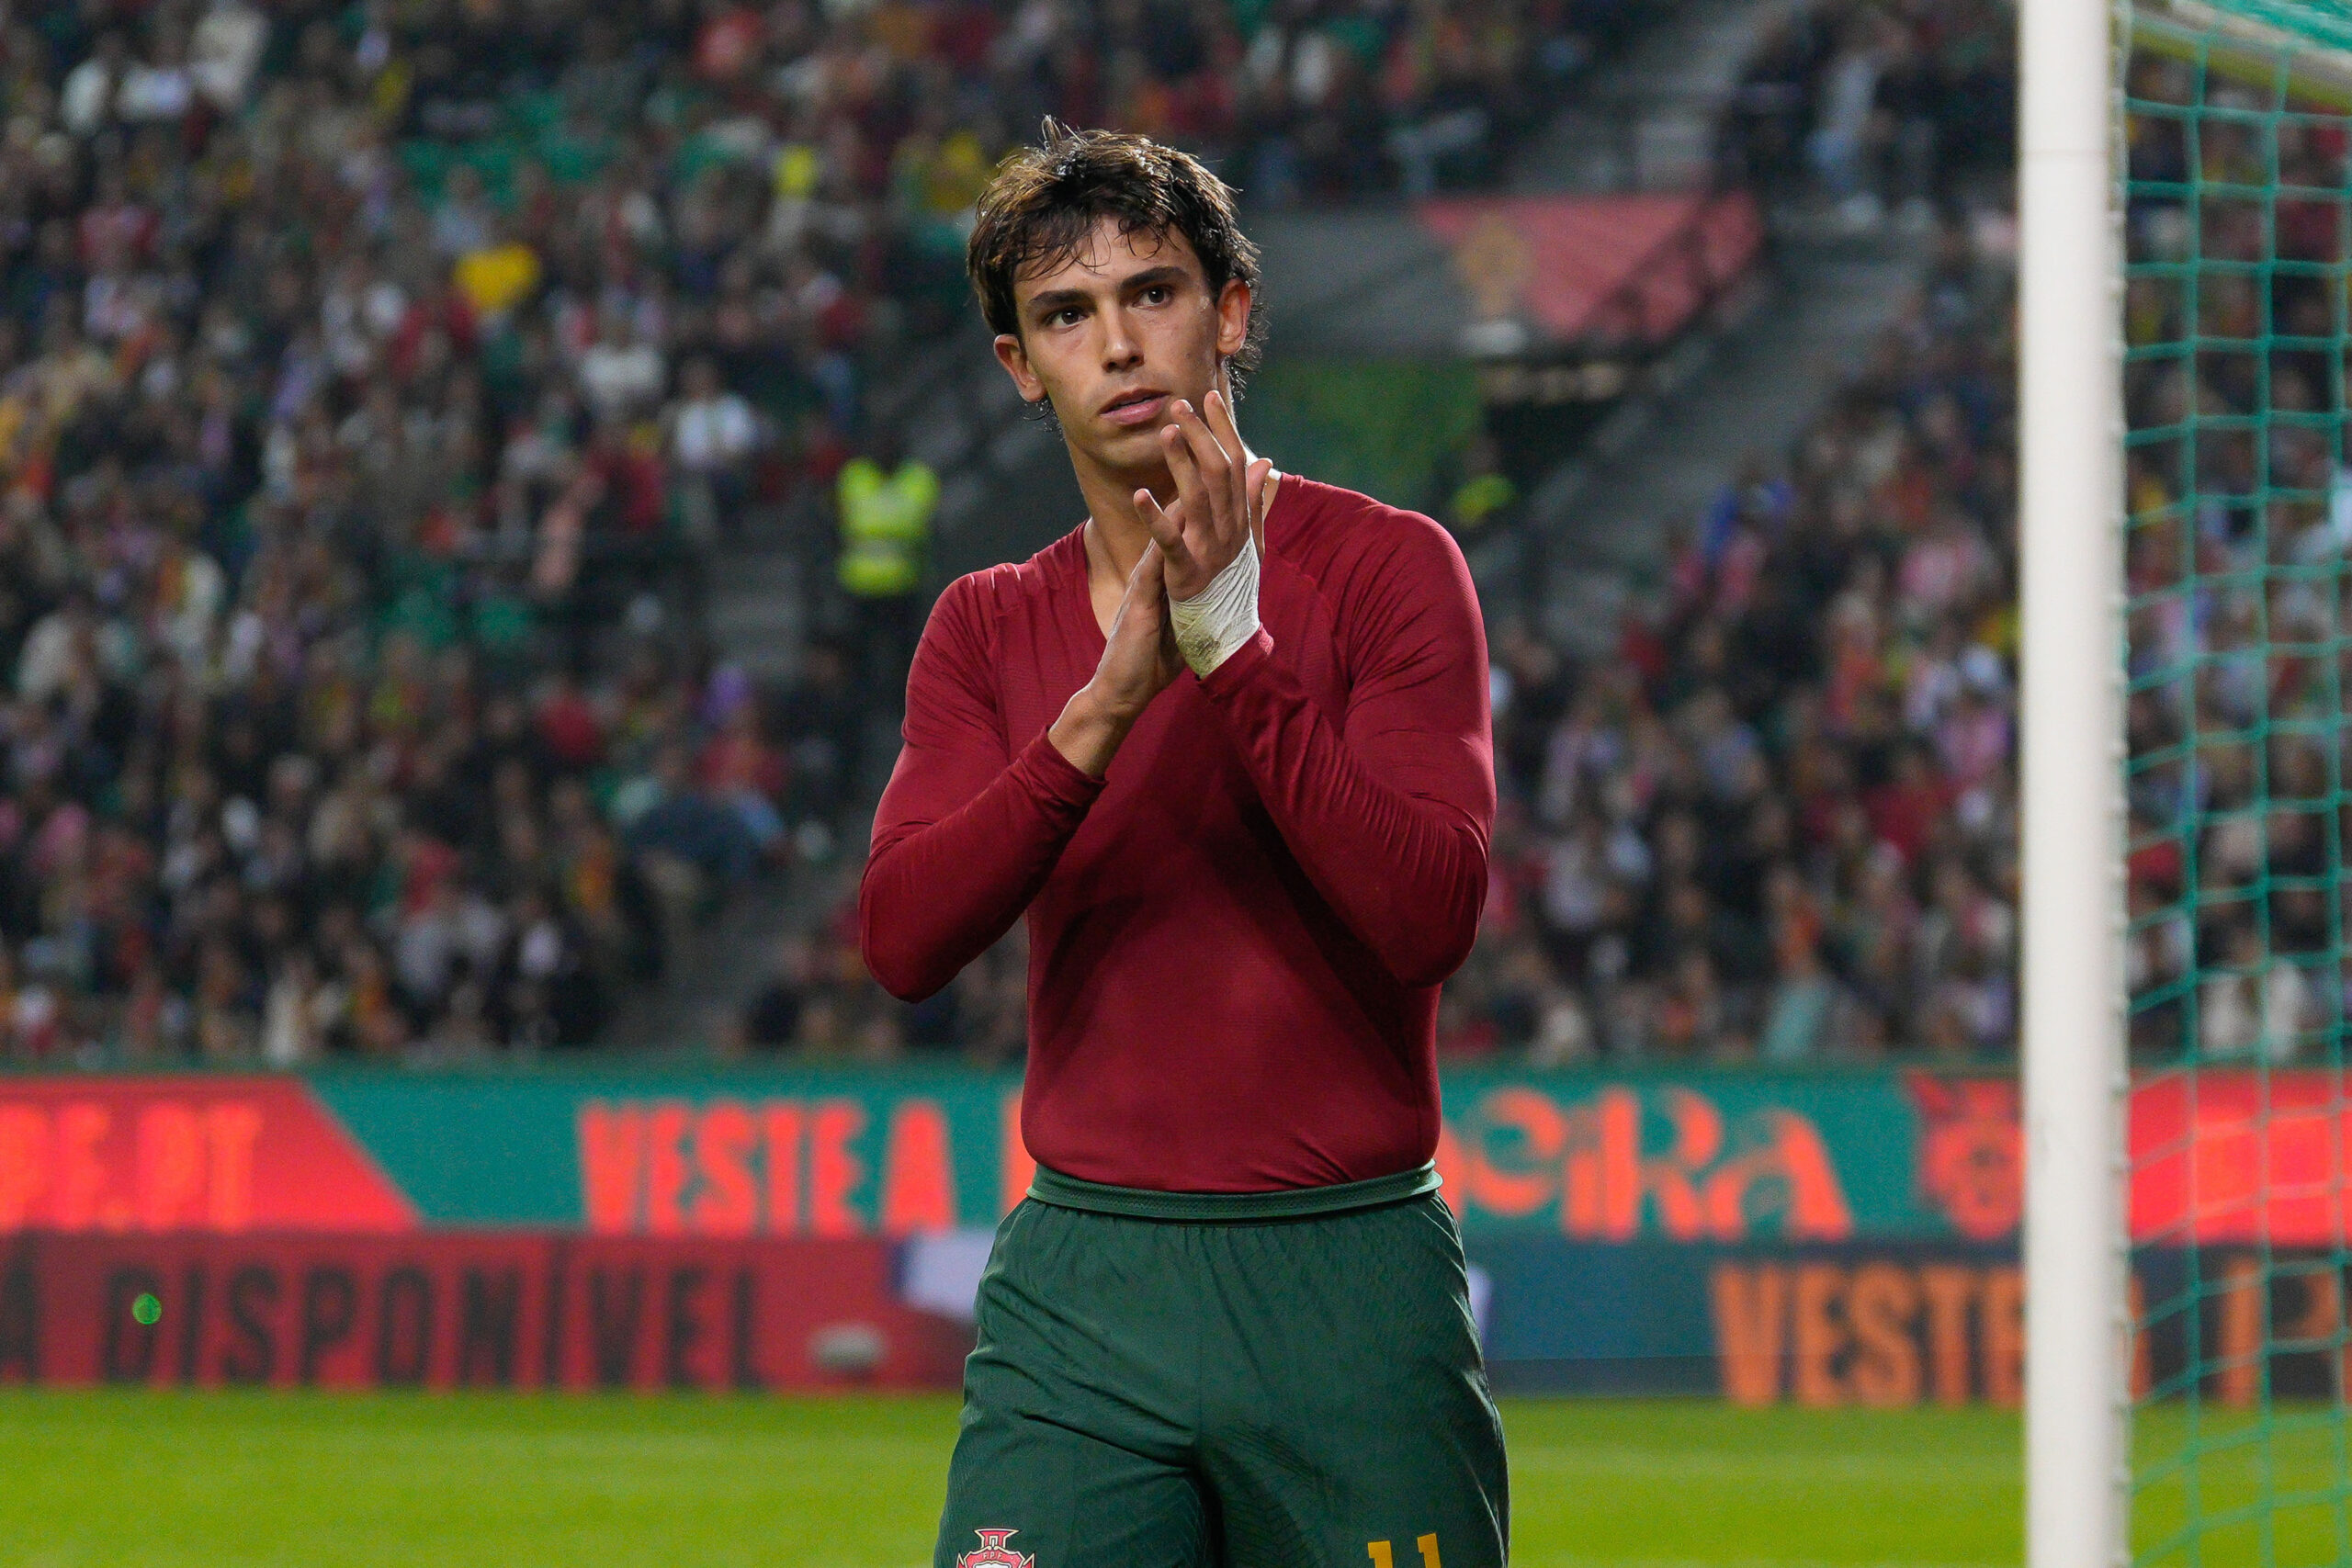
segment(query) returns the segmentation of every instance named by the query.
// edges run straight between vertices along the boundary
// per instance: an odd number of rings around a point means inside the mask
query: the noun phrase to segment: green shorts
[[[1003,1222],[978,1292],[977,1347],[967,1363],[966,1397],[934,1568],[1501,1568],[1507,1557],[1508,1506],[1504,1445],[1472,1324],[1459,1234],[1429,1171],[1300,1193],[1183,1196],[1100,1187],[1042,1170],[1029,1198]]]

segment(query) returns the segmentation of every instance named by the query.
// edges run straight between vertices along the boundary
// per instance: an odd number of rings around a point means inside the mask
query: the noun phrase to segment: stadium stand
[[[1488,908],[1477,950],[1446,992],[1441,1047],[1453,1060],[1526,1053],[1537,1059],[2002,1058],[2015,1048],[2014,552],[2009,244],[2004,192],[1972,188],[1969,174],[2002,163],[2003,141],[1981,140],[1984,95],[2006,96],[2007,68],[1990,7],[1900,12],[1851,5],[1794,15],[1750,67],[1743,135],[1759,176],[1790,205],[1826,198],[1838,230],[1856,232],[1946,211],[1924,279],[1864,367],[1785,454],[1770,455],[1676,535],[1653,591],[1634,593],[1614,643],[1589,654],[1547,641],[1517,619],[1494,629],[1500,818]],[[953,1044],[988,1060],[1017,1053],[1023,964],[1020,931],[932,1002],[900,1010],[857,970],[845,903],[833,919],[791,942],[747,1032],[752,1044],[869,1054]],[[1849,171],[1816,133],[1843,124],[1872,152]]]
[[[2010,301],[1999,221],[1945,234],[1930,275],[1867,367],[1778,466],[1760,467],[1679,536],[1660,588],[1633,600],[1617,644],[1598,658],[1567,653],[1510,622],[1495,636],[1498,769],[1503,801],[1482,937],[1441,1010],[1442,1049],[1455,1060],[1523,1050],[1541,1061],[1753,1056],[1780,1063],[1903,1052],[1996,1058],[2014,1048],[2015,830]],[[790,947],[747,1032],[752,1045],[886,1055],[904,1046],[960,1046],[988,1060],[1016,1054],[1024,957],[1019,931],[936,999],[901,1010],[858,970],[847,894],[833,919]]]
[[[2132,1049],[2144,1059],[2172,1064],[2184,1053],[2277,1065],[2325,1059],[2328,1020],[2343,1017],[2345,976],[2330,963],[2329,844],[2342,845],[2342,760],[2332,755],[2344,700],[2344,638],[2332,631],[2352,523],[2352,488],[2328,427],[2340,367],[2324,350],[2338,307],[2331,274],[2345,261],[2338,202],[2349,150],[2335,121],[2286,121],[2270,152],[2252,121],[2139,115],[2132,118],[2130,260],[2176,266],[2133,277],[2125,299],[2127,417],[2135,433],[2127,474],[2132,692],[2126,721],[2132,757],[2129,873]],[[2143,103],[2193,105],[2201,90],[2191,65],[2148,53],[2135,60],[2129,94]],[[2231,198],[2191,207],[2192,155],[2208,182],[2278,187],[2270,204]],[[2235,110],[2267,100],[2233,82],[2213,86],[2211,102]]]
[[[7,789],[0,804],[0,1023],[10,1056],[301,1061],[326,1051],[412,1057],[591,1039],[620,989],[658,975],[702,906],[777,853],[782,810],[827,810],[825,769],[804,767],[786,788],[785,749],[808,761],[842,726],[822,674],[782,695],[696,666],[690,614],[719,501],[781,494],[821,470],[854,416],[857,342],[873,290],[821,246],[783,246],[754,270],[751,221],[660,117],[662,95],[698,96],[683,17],[624,56],[609,26],[574,15],[278,6],[44,7],[0,34],[0,220],[7,305],[0,333],[0,654],[7,671]],[[580,23],[576,48],[544,28]]]
[[[961,310],[960,223],[997,151],[1044,113],[1166,133],[1219,157],[1263,204],[1467,183],[1638,10],[1618,0],[1455,7],[891,4],[850,10],[684,4],[96,4],[17,12],[0,29],[0,559],[7,777],[0,824],[0,1057],[300,1062],[327,1051],[414,1058],[592,1039],[623,990],[658,976],[717,892],[791,854],[788,829],[842,808],[862,744],[855,680],[822,648],[782,691],[708,665],[695,621],[713,554],[746,509],[816,506],[855,439],[871,365]]]
[[[0,1027],[11,1057],[305,1061],[325,1052],[429,1058],[593,1039],[623,993],[653,981],[725,888],[791,861],[801,824],[854,824],[865,713],[854,661],[821,645],[778,687],[711,662],[697,623],[704,584],[744,515],[820,509],[893,355],[961,311],[960,221],[996,151],[1041,112],[1160,131],[1213,153],[1258,205],[1474,187],[1549,100],[1636,20],[1631,6],[315,6],[44,7],[0,29],[0,557],[8,778],[0,807]],[[1953,257],[1884,358],[1777,476],[1758,476],[1695,529],[1619,659],[1592,663],[1500,628],[1508,809],[1487,935],[1448,1004],[1448,1049],[1578,1051],[2001,1049],[2007,1032],[2006,663],[1996,616],[2007,583],[1999,375],[1982,341],[1999,290]],[[2004,68],[1967,9],[1799,9],[1743,89],[1743,159],[1761,177],[1782,163],[1888,209],[1928,195]],[[884,1006],[832,924],[793,934],[742,1034],[753,1043],[878,1055],[932,1045],[1001,1059],[1021,1049],[1017,940],[922,1009]],[[1852,580],[1823,575],[1824,540],[1870,542]],[[1800,629],[1819,612],[1844,628],[1815,650]]]
[[[1952,195],[1955,179],[1972,171],[2000,171],[2013,159],[2016,94],[2013,11],[1990,0],[1945,0],[1941,4],[1878,5],[1867,0],[1834,0],[1789,9],[1748,62],[1733,112],[1736,161],[1752,181],[1810,201],[1827,200],[1847,226],[1867,230],[1892,214],[1923,218]]]
[[[1497,628],[1498,770],[1506,800],[1487,920],[1477,953],[1449,991],[1443,1044],[1459,1056],[1527,1048],[1539,1059],[1709,1055],[1786,1062],[1837,1055],[2002,1056],[2014,1043],[2013,553],[2008,270],[2007,18],[1992,6],[1888,7],[1842,5],[1793,9],[1751,59],[1736,105],[1733,156],[1787,230],[1860,237],[1941,224],[1926,276],[1868,364],[1784,453],[1768,454],[1669,537],[1654,588],[1633,594],[1617,638],[1547,644],[1517,620]]]
[[[1513,625],[1497,638],[1498,768],[1506,798],[1483,940],[1448,995],[1446,1043],[1458,1054],[1529,1041],[1539,1056],[1758,1055],[1776,1062],[1902,1048],[1993,1055],[2011,1043],[2014,817],[2008,357],[2003,343],[2008,301],[2001,276],[1954,232],[1916,301],[1883,340],[1877,357],[1777,466],[1758,468],[1677,538],[1664,584],[1634,601],[1617,647],[1600,659],[1565,655]]]

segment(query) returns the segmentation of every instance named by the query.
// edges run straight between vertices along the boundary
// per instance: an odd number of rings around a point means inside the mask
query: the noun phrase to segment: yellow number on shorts
[[[1416,1542],[1425,1568],[1442,1568],[1436,1534],[1430,1533],[1419,1537]],[[1385,1540],[1368,1542],[1367,1552],[1375,1568],[1395,1568],[1391,1542]]]

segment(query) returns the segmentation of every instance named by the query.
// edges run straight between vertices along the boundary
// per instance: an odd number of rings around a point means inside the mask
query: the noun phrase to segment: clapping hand
[[[1165,592],[1177,601],[1196,598],[1238,553],[1245,537],[1253,537],[1262,550],[1263,517],[1272,463],[1266,459],[1250,460],[1223,394],[1212,390],[1199,412],[1181,399],[1170,406],[1171,423],[1161,430],[1161,442],[1178,493],[1174,504],[1164,508],[1148,490],[1137,490],[1135,502],[1165,561]]]

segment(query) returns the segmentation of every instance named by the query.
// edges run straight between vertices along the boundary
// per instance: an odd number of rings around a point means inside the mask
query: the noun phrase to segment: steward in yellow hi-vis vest
[[[856,631],[859,673],[865,701],[895,708],[903,696],[907,670],[922,626],[922,595],[932,523],[941,496],[939,478],[928,465],[910,457],[900,461],[888,433],[883,433],[868,455],[851,459],[840,471],[836,488],[841,547],[836,568],[838,581],[850,598]]]
[[[841,544],[837,570],[842,588],[862,600],[912,594],[921,585],[932,521],[939,501],[940,482],[931,467],[910,458],[888,475],[874,458],[862,457],[853,459],[841,469],[837,483]]]

